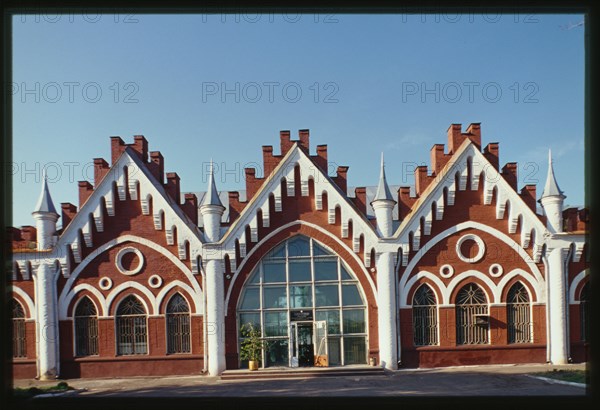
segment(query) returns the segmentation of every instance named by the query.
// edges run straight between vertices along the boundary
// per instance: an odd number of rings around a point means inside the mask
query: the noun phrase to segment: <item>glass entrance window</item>
[[[297,312],[301,310],[310,313],[310,321],[326,321],[328,355],[329,365],[367,364],[367,324],[366,303],[358,281],[341,259],[325,246],[313,239],[302,235],[297,235],[277,245],[261,260],[248,278],[238,305],[237,317],[239,330],[245,323],[251,322],[260,327],[263,337],[268,343],[268,348],[263,353],[262,367],[288,365],[292,359],[288,349],[295,349],[289,344],[295,342],[290,337],[290,330],[293,324],[290,320],[290,311]]]

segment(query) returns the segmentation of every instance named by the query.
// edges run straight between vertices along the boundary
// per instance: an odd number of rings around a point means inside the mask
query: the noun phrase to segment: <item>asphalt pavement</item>
[[[263,380],[222,380],[218,377],[200,376],[140,377],[120,379],[110,378],[88,379],[70,379],[64,380],[76,390],[68,393],[69,397],[85,399],[98,398],[157,398],[212,397],[228,398],[236,397],[440,397],[515,396],[584,396],[591,392],[585,385],[561,384],[551,380],[537,378],[534,374],[557,369],[585,369],[585,365],[580,364],[559,366],[534,364],[527,365],[473,366],[400,370],[379,375]],[[21,387],[51,385],[57,382],[42,382],[34,380],[14,380],[14,387]],[[34,399],[44,400],[48,396]]]

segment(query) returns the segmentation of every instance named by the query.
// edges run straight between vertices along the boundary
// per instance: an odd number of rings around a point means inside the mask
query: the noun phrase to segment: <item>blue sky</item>
[[[15,15],[13,22],[13,167],[13,226],[34,224],[31,215],[40,191],[42,170],[47,169],[52,195],[57,208],[62,201],[78,204],[77,180],[93,180],[92,158],[103,157],[110,162],[110,136],[119,135],[129,144],[136,133],[145,135],[152,150],[160,150],[165,158],[165,169],[180,174],[182,191],[204,191],[206,184],[206,165],[211,158],[229,170],[239,169],[216,178],[219,190],[244,190],[243,166],[262,161],[261,145],[273,145],[278,154],[280,130],[290,130],[295,139],[299,129],[310,128],[312,154],[317,144],[327,144],[332,170],[337,165],[349,165],[348,186],[377,185],[380,151],[385,151],[388,182],[394,185],[412,185],[414,166],[429,163],[429,150],[434,143],[446,143],[446,130],[451,123],[482,122],[482,143],[500,142],[500,163],[519,162],[519,186],[537,182],[539,198],[547,170],[547,149],[552,148],[557,179],[567,197],[566,205],[584,204],[584,27],[564,27],[584,20],[582,15],[505,15],[500,14],[366,15],[262,14],[198,15]]]

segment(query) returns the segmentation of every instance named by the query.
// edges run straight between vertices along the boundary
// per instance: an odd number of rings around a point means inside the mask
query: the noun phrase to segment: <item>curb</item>
[[[71,395],[87,391],[86,387],[81,389],[77,389],[64,391],[65,392],[48,393],[36,395],[30,398],[33,398],[31,399],[45,398],[63,396],[67,395]]]
[[[528,377],[544,381],[551,383],[556,384],[568,385],[576,387],[585,388],[587,387],[587,385],[582,383],[571,382],[560,380],[549,378],[537,376],[529,375],[525,375]]]

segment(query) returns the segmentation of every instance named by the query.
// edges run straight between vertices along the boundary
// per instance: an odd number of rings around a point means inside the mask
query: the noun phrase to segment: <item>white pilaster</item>
[[[35,293],[37,313],[38,338],[37,342],[38,348],[38,368],[40,380],[53,380],[57,378],[59,374],[59,349],[57,314],[56,310],[58,303],[56,289],[56,283],[52,267],[47,263],[41,262],[38,268],[36,276],[36,286]]]
[[[379,257],[377,261],[377,283],[378,315],[379,353],[381,366],[394,371],[398,368],[397,363],[398,359],[397,354],[397,341],[396,310],[397,310],[395,293],[394,257],[392,253],[384,252]]]
[[[551,251],[547,259],[547,279],[549,282],[549,292],[548,299],[549,309],[548,313],[549,335],[548,345],[550,361],[556,365],[568,363],[568,342],[566,284],[564,263],[567,250],[562,248],[556,248]]]
[[[207,308],[205,317],[207,322],[208,363],[208,371],[210,376],[218,376],[226,369],[225,354],[224,285],[222,265],[220,259],[208,259],[205,266],[206,274],[206,300]]]

